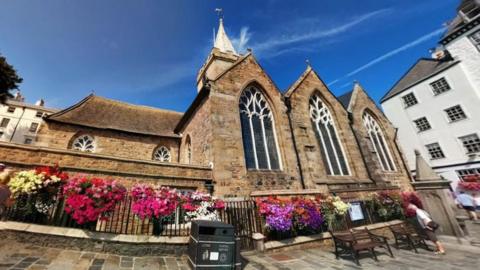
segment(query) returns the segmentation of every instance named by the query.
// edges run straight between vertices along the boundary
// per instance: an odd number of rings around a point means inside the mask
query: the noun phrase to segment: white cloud
[[[295,43],[306,42],[334,36],[345,32],[361,23],[378,16],[383,15],[392,11],[391,9],[381,9],[361,15],[361,16],[354,18],[343,24],[326,29],[323,27],[318,27],[318,20],[314,20],[316,25],[309,30],[301,29],[303,27],[292,27],[296,33],[302,33],[300,34],[283,34],[279,36],[275,36],[271,37],[265,41],[251,45],[256,52],[267,52],[275,50],[283,46],[295,44]]]
[[[411,48],[431,39],[439,35],[444,32],[444,27],[436,30],[422,36],[404,45],[386,53],[374,59],[352,71],[340,78],[338,78],[328,84],[329,86],[339,82],[340,81],[345,78],[350,77],[383,61],[395,55]]]
[[[246,51],[247,47],[247,45],[250,39],[252,34],[249,32],[249,28],[245,26],[241,28],[239,36],[237,37],[232,38],[232,40],[231,40],[233,45],[237,51],[237,52],[242,53]]]

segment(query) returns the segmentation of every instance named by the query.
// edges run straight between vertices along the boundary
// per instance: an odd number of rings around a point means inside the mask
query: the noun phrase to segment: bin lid
[[[200,227],[207,227],[224,228],[233,229],[233,226],[229,224],[222,222],[218,221],[200,220],[194,220],[192,221],[192,225],[194,224]]]

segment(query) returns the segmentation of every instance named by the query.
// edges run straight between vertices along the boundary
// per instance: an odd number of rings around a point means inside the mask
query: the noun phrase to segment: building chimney
[[[41,100],[36,101],[35,105],[38,106],[44,106],[44,100],[43,99],[39,99]]]
[[[16,101],[23,102],[24,100],[24,98],[20,91],[21,90],[17,90],[15,94],[14,95],[14,100]]]

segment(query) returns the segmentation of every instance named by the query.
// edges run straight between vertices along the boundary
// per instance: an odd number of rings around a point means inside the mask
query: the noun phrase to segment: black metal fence
[[[141,220],[132,213],[132,199],[128,195],[123,201],[119,202],[109,216],[92,223],[78,225],[64,210],[64,199],[57,199],[47,213],[42,214],[29,208],[35,205],[35,197],[25,197],[17,199],[16,203],[4,212],[2,219],[6,220],[53,226],[87,229],[91,231],[107,233],[137,235],[184,236],[188,236],[190,232],[190,223],[186,219],[186,212],[179,206],[173,215],[157,220],[147,219]],[[233,225],[235,229],[235,235],[241,239],[242,249],[253,249],[252,234],[258,232],[265,233],[264,220],[260,217],[254,200],[226,201],[226,208],[219,213],[221,221]],[[385,221],[387,220],[381,217],[363,201],[351,201],[351,211],[356,210],[356,213],[350,213],[336,220],[329,229],[326,224],[316,231],[304,232],[291,232],[282,235],[268,234],[267,240],[271,240],[301,235],[325,232],[329,230],[338,231]]]
[[[188,236],[190,232],[190,223],[186,219],[186,212],[180,207],[170,216],[162,218],[158,220],[146,219],[142,220],[135,216],[132,210],[132,198],[128,195],[124,200],[116,204],[115,208],[108,216],[95,222],[80,225],[73,220],[64,210],[65,206],[63,199],[54,200],[54,204],[50,208],[47,213],[40,213],[34,209],[36,197],[22,197],[17,199],[15,204],[11,207],[6,209],[1,218],[4,220],[14,221],[53,226],[85,229],[97,232],[121,234],[138,235],[181,236]],[[251,234],[255,232],[261,232],[261,224],[256,214],[257,213],[255,202],[251,200],[243,200],[241,201],[227,201],[225,209],[219,212],[221,221],[231,224],[235,227],[236,236],[241,238],[243,247],[248,248],[253,246],[250,240]]]

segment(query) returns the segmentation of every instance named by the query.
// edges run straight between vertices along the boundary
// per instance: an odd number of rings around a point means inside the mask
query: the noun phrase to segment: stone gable
[[[308,68],[305,73],[302,81],[290,93],[289,100],[291,107],[290,113],[292,122],[292,126],[299,155],[301,161],[304,180],[309,188],[315,188],[318,184],[365,183],[371,183],[362,160],[362,156],[349,123],[348,114],[336,97],[332,94],[314,71]],[[350,175],[342,176],[328,175],[325,168],[320,151],[320,146],[310,117],[309,106],[309,98],[315,94],[319,95],[326,104],[332,115],[339,140],[343,148],[350,171]]]

